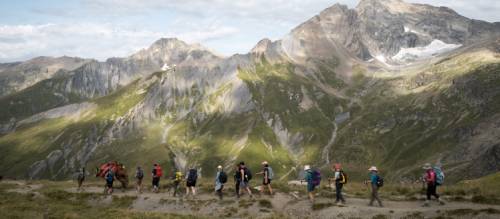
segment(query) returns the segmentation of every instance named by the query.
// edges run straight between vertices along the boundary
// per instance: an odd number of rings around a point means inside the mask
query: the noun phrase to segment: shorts
[[[266,184],[265,180],[264,178],[262,183],[263,185],[267,185],[271,184],[271,181],[273,180],[269,179],[268,179]]]
[[[112,188],[113,186],[113,181],[106,181],[106,185],[108,188]]]
[[[186,184],[187,187],[195,187],[196,185],[196,181],[187,181]]]
[[[314,191],[316,186],[311,183],[308,183],[307,186],[307,191],[309,192],[313,192]]]
[[[245,181],[241,181],[240,184],[240,189],[244,189],[249,187],[249,183]]]
[[[159,187],[159,183],[160,179],[159,177],[153,177],[152,184],[154,186]]]

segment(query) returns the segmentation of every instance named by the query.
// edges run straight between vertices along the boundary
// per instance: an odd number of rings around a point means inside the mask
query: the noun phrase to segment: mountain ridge
[[[229,168],[239,160],[247,160],[251,168],[258,168],[260,160],[268,160],[282,180],[299,177],[302,164],[312,164],[326,171],[330,162],[342,162],[350,171],[354,180],[363,178],[367,166],[375,164],[389,172],[387,178],[398,180],[410,180],[419,175],[419,162],[443,162],[451,181],[479,177],[500,170],[496,121],[500,118],[498,80],[500,42],[496,35],[500,30],[495,24],[477,22],[459,17],[438,19],[416,13],[395,15],[383,12],[385,8],[371,6],[394,1],[397,7],[431,7],[395,1],[364,0],[354,10],[337,4],[324,10],[295,28],[281,40],[262,39],[249,53],[221,57],[198,45],[190,45],[176,39],[160,39],[147,48],[124,58],[110,58],[104,62],[92,61],[59,76],[44,80],[25,90],[0,98],[0,102],[10,107],[1,110],[0,157],[4,165],[14,168],[0,168],[0,172],[6,176],[62,179],[81,166],[93,166],[110,159],[123,161],[130,165],[147,166],[149,161],[159,161],[166,169],[198,167],[201,174],[219,164]],[[428,55],[407,51],[408,59],[397,61],[391,57],[408,48],[429,50]],[[457,42],[462,46],[435,51],[428,46],[438,39],[446,45]],[[454,15],[449,11],[433,7],[425,10],[431,13]],[[440,31],[438,27],[452,25]],[[464,151],[474,152],[465,156]]]

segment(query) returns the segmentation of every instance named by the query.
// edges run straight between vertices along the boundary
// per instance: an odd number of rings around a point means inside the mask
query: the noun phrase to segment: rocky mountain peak
[[[319,55],[323,48],[326,56],[330,50],[340,51],[344,49],[348,50],[348,55],[337,54],[344,57],[354,56],[365,61],[377,60],[386,65],[396,65],[430,57],[448,51],[500,34],[500,28],[495,24],[469,19],[458,14],[454,11],[445,7],[437,7],[429,5],[408,3],[402,0],[361,0],[357,7],[351,9],[344,5],[336,4],[324,10],[318,15],[302,24],[293,30],[284,42],[286,54],[298,57]]]
[[[176,38],[162,38],[153,43],[151,46],[146,49],[141,50],[130,57],[131,59],[138,60],[150,60],[154,62],[171,63],[177,64],[185,60],[194,59],[213,59],[219,57],[209,50],[198,44],[189,44]]]
[[[261,40],[257,43],[257,44],[251,51],[251,53],[257,53],[255,54],[263,53],[267,50],[272,43],[271,39],[265,38]]]
[[[177,38],[161,38],[156,41],[148,48],[149,50],[154,49],[165,49],[184,48],[189,47],[189,44]]]

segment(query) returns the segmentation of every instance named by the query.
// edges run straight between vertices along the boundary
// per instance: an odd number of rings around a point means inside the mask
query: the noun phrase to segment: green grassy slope
[[[377,164],[388,179],[414,179],[421,174],[420,164],[443,159],[446,169],[461,168],[471,160],[455,160],[452,153],[460,150],[468,136],[461,136],[462,130],[474,129],[479,123],[487,123],[500,113],[500,62],[498,57],[473,54],[465,54],[452,57],[418,70],[406,72],[400,76],[387,77],[367,76],[362,66],[354,66],[352,79],[346,82],[337,77],[335,70],[338,64],[334,59],[318,62],[316,67],[304,72],[304,67],[285,62],[279,63],[270,63],[263,57],[255,63],[253,68],[239,69],[238,76],[249,89],[255,108],[246,112],[229,114],[219,110],[205,111],[203,104],[214,103],[232,88],[226,83],[209,95],[204,96],[205,90],[196,83],[186,93],[174,89],[172,105],[155,95],[162,87],[160,80],[165,73],[156,73],[147,78],[140,79],[104,97],[90,100],[98,106],[77,120],[70,120],[65,118],[45,120],[19,127],[15,132],[0,136],[0,173],[6,176],[24,177],[32,164],[45,158],[55,150],[63,150],[65,159],[59,159],[54,167],[72,164],[73,168],[58,173],[59,168],[47,168],[41,177],[63,179],[82,164],[73,158],[91,153],[90,158],[86,164],[88,169],[110,160],[123,161],[132,175],[134,166],[139,165],[147,168],[154,162],[160,162],[167,172],[173,170],[175,163],[186,163],[188,168],[194,166],[201,168],[204,175],[211,176],[213,168],[220,164],[228,167],[241,160],[246,161],[255,173],[264,159],[270,162],[278,177],[297,178],[301,165],[308,163],[327,171],[324,152],[328,153],[331,162],[342,162],[350,177],[354,181],[363,179],[369,166]],[[137,121],[141,113],[133,110],[148,101],[155,102],[154,115],[149,119]],[[351,117],[346,122],[336,125],[335,120],[338,115],[349,111]],[[467,176],[451,173],[447,179],[451,182],[455,182]],[[324,149],[335,135],[337,129],[336,138],[329,151]],[[20,111],[18,115],[27,116],[34,111]],[[186,114],[180,115],[183,109],[192,109]],[[2,112],[5,118],[14,115]]]

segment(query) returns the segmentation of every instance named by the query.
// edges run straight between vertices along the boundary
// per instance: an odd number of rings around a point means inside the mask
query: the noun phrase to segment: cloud
[[[485,20],[491,22],[500,22],[500,1],[496,0],[473,0],[475,1],[467,0],[452,0],[454,1],[446,0],[407,0],[405,1],[416,3],[420,3],[429,4],[435,6],[445,6],[451,8],[456,11],[460,14],[470,18],[481,20]]]
[[[21,60],[41,55],[58,56],[65,55],[89,57],[103,59],[113,56],[126,56],[162,37],[175,37],[193,43],[199,43],[228,55],[238,52],[243,53],[247,52],[262,38],[279,39],[295,27],[335,3],[347,4],[351,8],[357,6],[358,0],[181,0],[75,0],[75,1],[56,2],[30,5],[29,11],[32,15],[21,14],[28,17],[20,17],[25,25],[13,22],[0,27],[0,62]],[[405,0],[409,2],[424,3],[449,7],[468,17],[492,21],[500,21],[500,1],[496,0]],[[18,20],[18,17],[8,17],[3,21]]]
[[[236,33],[238,30],[234,28],[216,25],[210,25],[195,31],[179,32],[157,32],[145,30],[130,29],[109,24],[80,23],[74,24],[55,24],[49,23],[41,25],[6,25],[0,26],[0,62],[23,60],[41,55],[50,56],[59,56],[64,55],[94,58],[103,60],[109,57],[122,57],[127,56],[140,49],[148,46],[157,39],[164,37],[178,37],[188,42],[200,42],[227,37],[229,35]]]
[[[137,14],[146,13],[152,10],[161,10],[168,9],[193,14],[200,16],[209,16],[213,14],[218,14],[222,16],[242,18],[258,19],[265,22],[270,19],[280,22],[298,22],[303,21],[304,16],[309,16],[313,13],[319,13],[320,10],[330,5],[337,3],[345,4],[353,8],[360,0],[185,0],[181,1],[173,0],[150,0],[146,1],[140,0],[83,0],[88,7],[101,12],[105,11],[109,12],[109,8],[113,7],[113,13],[133,13]],[[404,0],[408,2],[423,3],[434,5],[446,6],[455,9],[460,13],[476,19],[481,19],[491,21],[500,21],[500,1],[496,0],[477,0],[473,1],[467,0]]]

